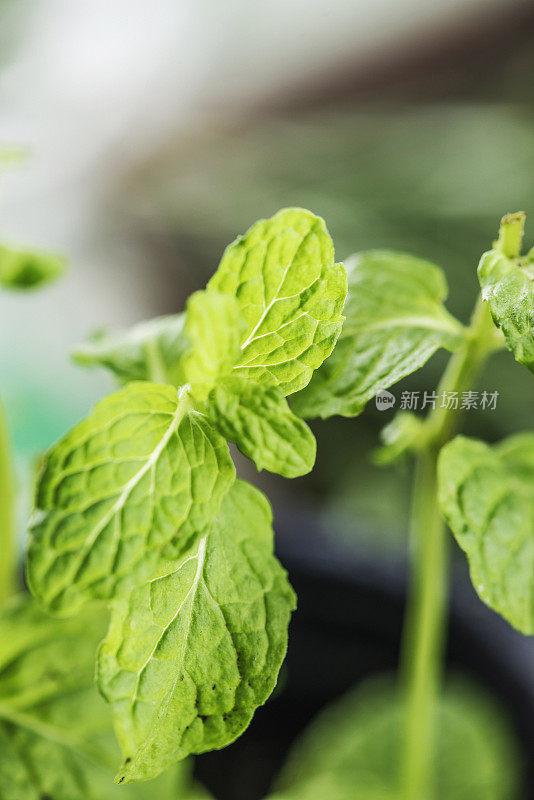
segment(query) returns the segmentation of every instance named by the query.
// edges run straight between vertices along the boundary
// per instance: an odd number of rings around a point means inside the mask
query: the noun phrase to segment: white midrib
[[[301,294],[312,285],[317,279],[317,277],[307,286],[300,289],[296,294],[285,297],[279,297],[279,294],[289,271],[293,265],[293,259],[291,259],[284,270],[283,274],[272,299],[264,309],[258,321],[249,335],[246,340],[242,343],[241,348],[242,352],[256,337],[255,334],[260,328],[268,313],[275,303]]]
[[[297,316],[289,320],[281,325],[276,329],[276,333],[278,333],[285,328],[296,323],[300,319],[304,317],[310,317],[310,315],[307,311],[303,311]],[[268,336],[272,335],[273,331],[269,331],[254,337],[254,340],[257,341]],[[241,346],[242,351],[246,345],[250,343],[248,340],[246,343]],[[280,300],[289,298],[279,298]],[[247,366],[245,364],[239,366]],[[258,326],[254,329],[257,330]]]
[[[135,487],[149,470],[153,468],[172,436],[177,430],[182,420],[190,407],[188,393],[190,386],[186,385],[179,390],[177,407],[171,422],[164,435],[147,460],[125,485],[120,495],[96,526],[92,529],[79,552],[78,557],[74,562],[67,583],[76,578],[79,569],[87,553],[93,545],[100,534],[113,518],[117,514],[122,510],[129,496]]]
[[[287,273],[287,268],[282,279],[275,295],[268,305],[264,309],[258,321],[249,335],[246,340],[242,343],[241,348],[242,351],[254,340],[256,332],[259,330],[268,313],[273,306],[275,302],[285,298],[278,298],[278,292],[280,289]]]
[[[184,606],[191,597],[195,595],[201,577],[205,559],[206,549],[208,533],[200,540],[196,555],[185,559],[175,572],[179,572],[193,557],[198,560],[197,567],[193,581],[189,589],[172,618],[162,630],[153,647],[142,666],[138,670],[135,690],[132,700],[132,707],[138,697],[138,690],[142,674],[153,657],[159,645],[164,634],[173,624],[180,614]],[[187,627],[184,636],[184,641],[181,655],[179,660],[180,668],[183,664],[185,656],[191,623],[192,615],[193,603],[191,603],[191,609],[188,616]],[[178,669],[177,676],[181,673]]]

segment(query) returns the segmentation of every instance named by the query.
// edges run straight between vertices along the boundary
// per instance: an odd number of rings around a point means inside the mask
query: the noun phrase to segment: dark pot
[[[195,773],[219,800],[259,800],[266,795],[293,741],[320,710],[366,677],[375,673],[395,670],[397,665],[406,588],[406,563],[369,557],[346,545],[347,539],[327,534],[308,512],[278,514],[277,535],[278,555],[288,570],[298,597],[298,608],[291,623],[288,653],[275,694],[256,714],[247,732],[229,748],[201,756],[196,760]],[[465,570],[457,567],[453,572],[447,663],[449,667],[466,675],[485,688],[501,703],[509,715],[525,754],[526,786],[521,796],[527,800],[534,800],[534,640],[520,635],[482,603],[474,593]]]

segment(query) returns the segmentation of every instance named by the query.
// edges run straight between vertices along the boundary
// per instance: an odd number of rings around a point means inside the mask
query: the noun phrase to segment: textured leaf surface
[[[241,353],[236,372],[254,380],[278,384],[285,395],[299,390],[308,383],[313,372],[331,352],[341,330],[343,304],[346,294],[346,275],[343,265],[334,263],[334,247],[323,220],[307,211],[295,208],[282,210],[272,218],[258,222],[226,249],[218,269],[208,285],[208,289],[237,298],[245,321],[245,328],[240,340]]]
[[[446,310],[443,303],[447,295],[447,285],[442,271],[434,264],[412,256],[388,251],[370,251],[356,256],[347,263],[348,293],[344,311],[346,318],[340,338],[332,355],[314,375],[308,387],[292,399],[292,407],[303,417],[326,417],[336,414],[351,417],[359,414],[369,399],[422,366],[439,347],[454,350],[462,340],[462,326]]]
[[[493,448],[479,440],[457,437],[442,450],[439,462],[439,485],[441,509],[459,544],[467,555],[472,582],[481,599],[523,633],[534,634],[534,495],[532,489],[534,481],[534,434],[525,434],[506,440]]]
[[[214,292],[201,291],[192,295],[188,301],[185,327],[190,349],[184,359],[183,368],[186,382],[191,384],[195,397],[202,401],[221,378],[230,372],[239,359],[240,353],[240,342],[243,325],[239,304],[234,297]]]
[[[399,787],[400,761],[403,751],[404,709],[391,682],[376,680],[362,686],[325,711],[314,721],[294,748],[280,782],[280,793],[275,795],[276,800],[313,800],[326,797],[330,800],[347,800],[352,797],[362,800],[402,800]],[[490,700],[463,684],[450,686],[436,710],[436,747],[433,767],[435,800],[515,800],[518,796],[518,763],[515,743],[507,726]],[[313,790],[321,785],[325,793],[313,795]]]
[[[110,596],[138,572],[147,576],[165,545],[186,546],[188,535],[201,533],[214,519],[223,495],[234,480],[235,473],[226,442],[202,415],[190,409],[190,400],[171,387],[140,382],[131,384],[101,401],[87,418],[50,450],[45,459],[36,493],[36,511],[31,528],[27,562],[28,577],[33,592],[50,608],[72,614],[84,600],[97,596]]]
[[[120,332],[101,332],[95,335],[87,342],[79,346],[73,353],[74,360],[80,365],[89,367],[102,366],[112,371],[121,382],[144,380],[176,385],[185,383],[179,362],[188,345],[184,329],[185,314],[179,314],[161,317],[135,325],[131,329]]]
[[[72,619],[60,620],[50,618],[29,599],[22,597],[10,603],[0,616],[0,797],[4,800],[114,800],[140,800],[147,797],[142,787],[129,786],[124,794],[113,782],[113,765],[118,754],[112,731],[110,711],[94,686],[94,653],[103,633],[106,614],[100,609],[87,611]],[[177,784],[177,773],[172,772],[158,780],[153,789],[161,800],[175,800],[173,789]]]
[[[247,727],[256,707],[265,701],[274,688],[287,645],[287,627],[295,597],[284,572],[272,552],[271,508],[261,492],[238,480],[225,497],[213,529],[208,535],[197,540],[179,563],[169,564],[168,571],[133,593],[128,601],[116,602],[110,632],[100,649],[98,680],[105,697],[113,704],[116,726],[125,758],[118,781],[142,780],[154,776],[171,763],[190,754],[221,748],[233,741]]]
[[[31,289],[49,283],[61,275],[65,269],[65,262],[63,258],[57,255],[23,249],[18,249],[10,246],[0,245],[0,286],[12,289]]]
[[[478,274],[484,300],[488,302],[494,322],[502,330],[508,349],[512,351],[517,361],[528,367],[534,373],[534,262],[526,258],[511,260],[496,250],[492,250],[482,256],[478,269]]]
[[[265,469],[290,478],[305,474],[311,470],[315,461],[316,445],[314,436],[305,422],[292,413],[285,398],[277,387],[266,385],[255,385],[243,378],[235,377],[222,382],[211,392],[208,403],[208,414],[211,420],[225,438],[236,443],[242,452],[254,461],[258,470]]]

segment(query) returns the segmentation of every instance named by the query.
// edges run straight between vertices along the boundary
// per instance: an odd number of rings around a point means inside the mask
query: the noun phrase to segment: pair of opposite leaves
[[[97,676],[99,687],[113,707],[115,725],[125,758],[117,780],[128,782],[152,777],[180,758],[227,745],[245,729],[256,707],[265,701],[273,689],[287,645],[287,626],[296,601],[284,571],[273,554],[272,514],[266,498],[252,486],[237,480],[226,439],[233,441],[258,465],[292,478],[312,469],[316,443],[307,425],[289,409],[285,396],[306,386],[315,368],[329,355],[341,330],[347,279],[343,265],[335,264],[332,242],[321,219],[301,209],[288,209],[256,225],[227,249],[207,289],[190,297],[184,318],[168,318],[144,325],[119,342],[95,341],[84,357],[111,367],[128,386],[98,403],[91,415],[47,453],[39,479],[27,558],[28,580],[34,594],[54,612],[71,615],[93,598],[112,598],[110,630],[99,650]]]
[[[153,377],[166,384],[191,385],[191,391],[178,398],[174,390],[137,383],[102,402],[91,416],[52,451],[45,465],[36,499],[44,517],[35,524],[29,555],[29,576],[35,592],[53,608],[72,611],[85,597],[119,595],[110,632],[100,654],[100,685],[114,707],[121,742],[129,760],[121,778],[148,777],[179,756],[225,745],[245,727],[253,710],[271,691],[285,647],[285,630],[292,600],[285,598],[284,639],[264,690],[247,699],[247,712],[230,719],[217,695],[201,695],[207,714],[190,707],[189,723],[178,713],[179,725],[167,725],[176,695],[176,664],[167,666],[179,647],[181,666],[194,638],[181,624],[198,613],[191,603],[204,583],[213,533],[201,536],[234,477],[223,436],[233,441],[261,466],[292,477],[312,467],[315,446],[306,426],[290,412],[282,395],[297,391],[292,406],[301,416],[357,415],[372,396],[424,364],[439,346],[453,351],[463,341],[463,327],[445,310],[446,284],[440,268],[420,259],[390,252],[372,252],[359,256],[350,264],[346,320],[337,348],[305,389],[313,371],[330,352],[339,333],[344,292],[342,268],[333,263],[332,245],[321,221],[306,212],[291,209],[257,225],[228,249],[207,291],[191,298],[184,327],[182,317],[165,318],[139,326],[124,337],[103,337],[82,349],[79,361],[106,365],[125,381]],[[134,572],[156,577],[144,585],[142,601],[121,588]],[[203,677],[218,665],[192,654]],[[199,652],[208,645],[198,631]],[[222,546],[211,550],[220,562]],[[515,343],[502,324],[510,348]],[[164,556],[169,557],[171,568],[163,567]],[[142,464],[132,474],[132,461]],[[120,435],[110,438],[110,426]],[[199,690],[193,679],[192,696]]]

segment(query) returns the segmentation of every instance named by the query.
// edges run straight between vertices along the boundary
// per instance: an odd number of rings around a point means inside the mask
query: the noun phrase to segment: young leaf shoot
[[[264,496],[248,484],[237,480],[227,441],[233,441],[257,465],[290,478],[311,471],[315,458],[315,440],[307,425],[291,411],[284,396],[303,388],[332,350],[341,330],[346,289],[345,267],[335,262],[332,242],[322,219],[302,209],[287,209],[255,225],[227,249],[207,289],[190,297],[184,317],[173,316],[140,325],[129,333],[100,335],[76,352],[78,362],[110,368],[125,387],[103,399],[88,416],[46,454],[38,482],[27,557],[28,582],[35,596],[49,609],[63,616],[77,614],[92,599],[110,600],[112,624],[99,652],[97,678],[101,691],[113,707],[115,726],[125,759],[116,780],[125,783],[151,778],[190,754],[224,747],[240,735],[274,688],[287,645],[287,627],[296,600],[283,569],[274,555],[271,508]]]

